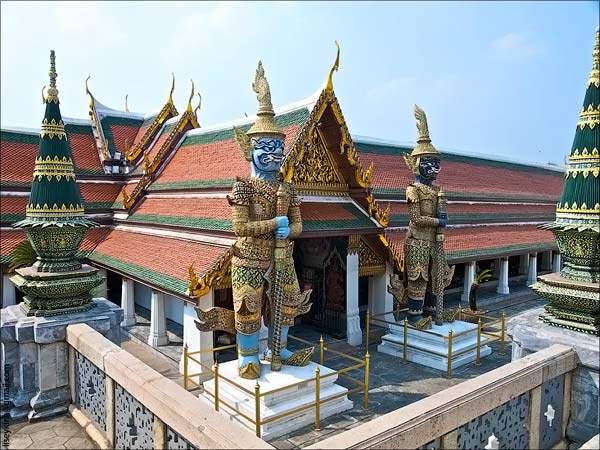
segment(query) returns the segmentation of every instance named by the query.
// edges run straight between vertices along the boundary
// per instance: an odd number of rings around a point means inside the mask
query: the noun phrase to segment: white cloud
[[[504,58],[525,59],[542,53],[543,49],[539,43],[526,34],[517,32],[510,32],[492,41],[491,46],[492,52],[496,55]]]

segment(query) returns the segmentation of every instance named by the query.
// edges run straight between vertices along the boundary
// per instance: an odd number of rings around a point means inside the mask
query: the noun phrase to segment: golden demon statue
[[[311,291],[300,292],[293,259],[293,243],[291,239],[298,237],[302,231],[300,201],[292,185],[280,179],[280,170],[283,158],[285,136],[275,122],[269,85],[260,61],[253,86],[259,102],[256,122],[246,133],[234,128],[235,137],[251,167],[251,177],[237,180],[228,199],[232,209],[232,225],[237,238],[234,248],[231,271],[234,312],[218,307],[205,311],[197,309],[199,320],[197,327],[203,331],[219,329],[236,333],[240,377],[251,379],[260,377],[259,344],[259,333],[262,316],[269,331],[269,346],[263,358],[270,361],[272,370],[280,370],[282,364],[299,366],[308,364],[313,348],[292,352],[287,349],[287,336],[296,316],[306,313],[310,308],[309,298]]]
[[[408,320],[419,328],[431,328],[431,316],[435,314],[436,324],[441,325],[443,321],[443,289],[450,284],[454,271],[454,266],[448,267],[443,245],[444,237],[443,230],[447,225],[446,199],[440,187],[433,183],[440,171],[440,152],[431,144],[425,112],[415,104],[415,114],[419,136],[416,146],[410,154],[404,156],[406,163],[415,176],[415,182],[406,188],[406,195],[409,213],[409,226],[404,245],[405,271],[409,311]]]

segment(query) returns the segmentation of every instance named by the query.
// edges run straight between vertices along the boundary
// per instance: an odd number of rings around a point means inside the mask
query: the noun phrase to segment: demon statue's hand
[[[277,228],[275,232],[276,237],[280,239],[284,239],[288,237],[290,233],[289,222],[289,220],[287,216],[276,216],[275,219],[277,223]]]
[[[291,231],[289,227],[278,227],[275,234],[276,238],[281,239],[285,239],[289,236],[290,232]]]
[[[441,228],[445,228],[447,224],[448,216],[446,212],[439,212],[438,215],[439,223],[439,227]]]

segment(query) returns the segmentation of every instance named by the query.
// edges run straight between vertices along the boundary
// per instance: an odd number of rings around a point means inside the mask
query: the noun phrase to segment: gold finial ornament
[[[595,39],[595,43],[592,55],[593,55],[593,66],[590,72],[588,82],[588,86],[593,83],[595,86],[600,88],[600,27],[597,27],[596,32]]]
[[[424,156],[439,156],[440,152],[431,144],[426,114],[419,106],[415,104],[414,109],[414,113],[416,120],[416,124],[419,134],[417,141],[417,144],[410,155],[404,153],[404,160],[411,171],[415,174],[419,175],[419,159]]]
[[[193,112],[196,117],[198,117],[197,116],[196,112],[201,109],[202,99],[201,94],[198,92],[197,94],[199,99],[198,101],[198,105],[196,107]]]
[[[337,48],[336,60],[335,61],[329,73],[325,90],[332,92],[333,90],[333,86],[332,81],[333,73],[334,71],[338,71],[339,67],[340,48],[338,43],[336,39],[334,42]]]
[[[93,109],[94,107],[94,98],[92,94],[89,89],[88,82],[91,77],[89,74],[85,81],[85,84],[86,94],[90,96],[90,106],[89,104],[90,109]]]
[[[125,101],[125,111],[128,112],[129,112],[128,103],[128,94],[126,94]]]
[[[58,103],[58,91],[56,87],[56,81],[57,75],[55,63],[55,53],[53,49],[50,52],[50,72],[49,70],[50,86],[47,92],[47,97],[46,101],[51,102]]]
[[[43,104],[47,103],[46,102],[46,98],[44,92],[45,88],[46,90],[46,85],[44,85],[41,91],[42,101]]]
[[[259,104],[257,115],[257,120],[246,134],[251,137],[270,137],[284,139],[285,135],[277,125],[274,118],[275,114],[272,105],[270,87],[265,75],[264,69],[261,61],[259,61],[252,87],[257,96]]]
[[[193,112],[191,103],[195,93],[195,87],[193,79],[191,79],[191,85],[192,87],[190,96],[188,102],[186,110],[188,113],[192,113]]]
[[[173,98],[172,96],[174,92],[175,86],[175,76],[173,72],[172,75],[172,84],[169,96],[168,103],[173,104]]]

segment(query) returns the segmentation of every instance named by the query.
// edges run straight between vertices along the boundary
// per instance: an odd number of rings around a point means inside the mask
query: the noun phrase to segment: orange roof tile
[[[8,260],[11,253],[18,244],[26,239],[25,233],[21,230],[2,230],[0,233],[0,262],[4,264],[9,262]]]
[[[138,127],[132,126],[128,126],[111,124],[110,127],[112,135],[114,147],[123,155],[127,146],[133,146],[135,140],[138,134]]]

